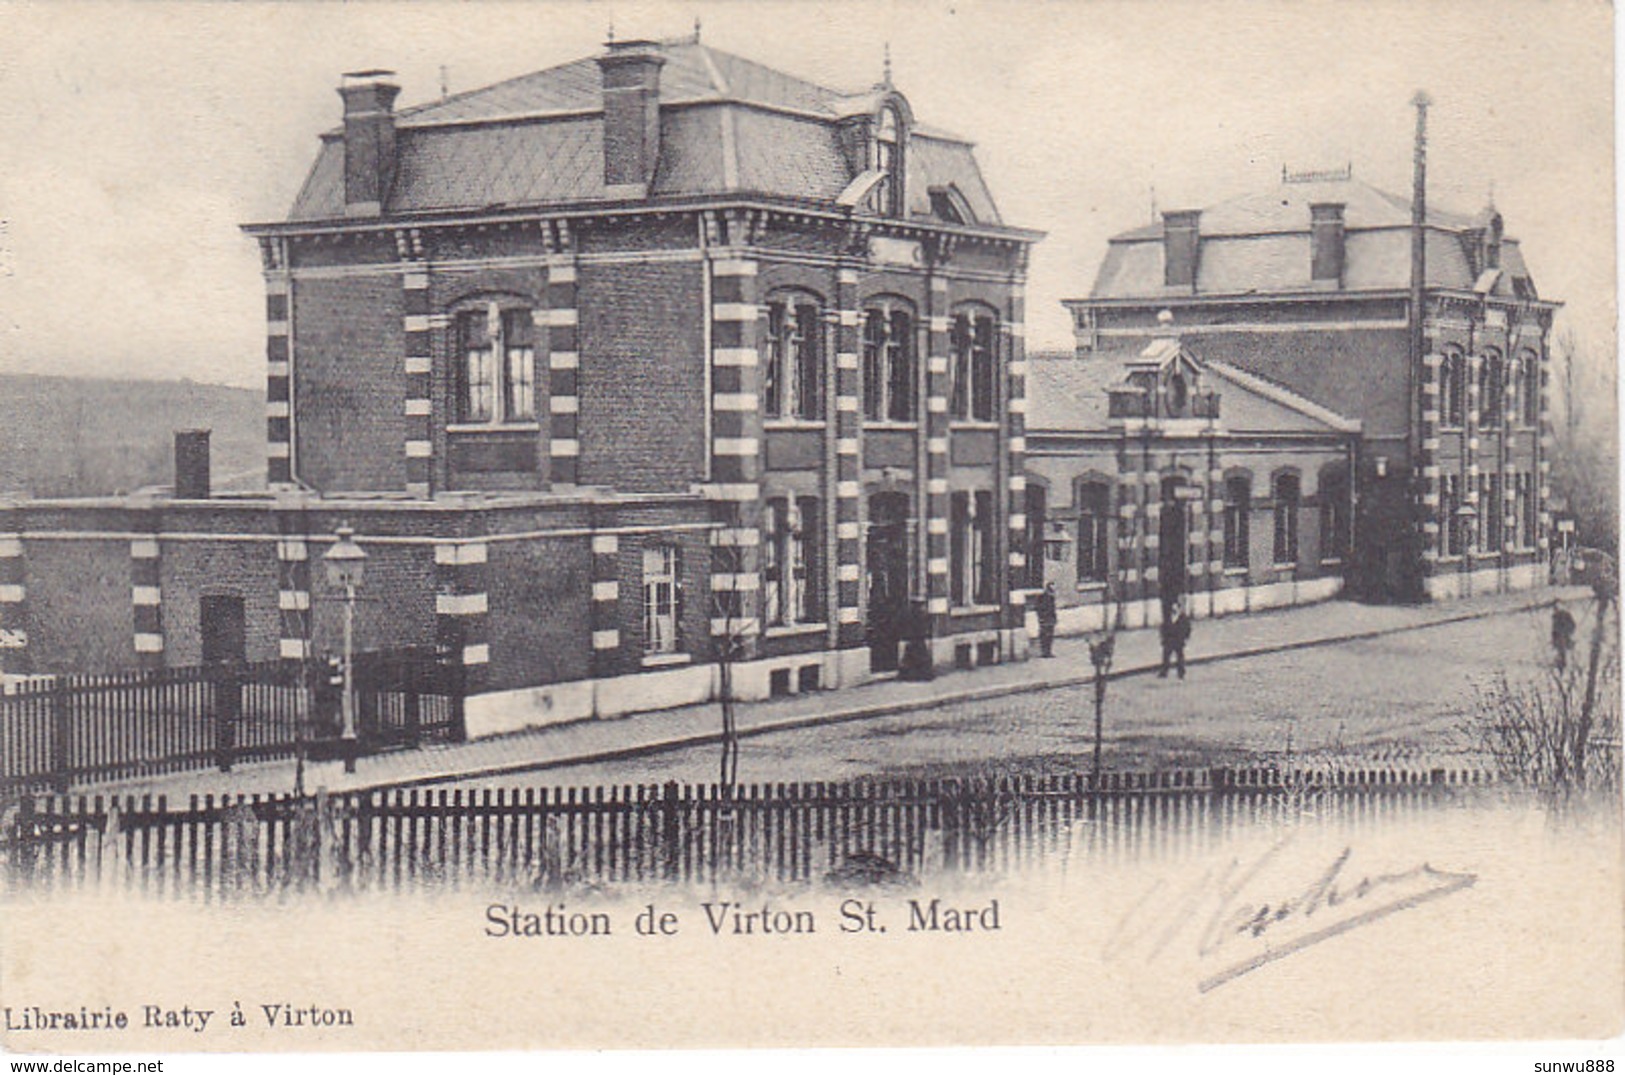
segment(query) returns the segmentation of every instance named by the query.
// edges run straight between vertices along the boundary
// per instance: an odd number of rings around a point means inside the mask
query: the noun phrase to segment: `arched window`
[[[1520,364],[1522,383],[1519,397],[1523,423],[1531,427],[1537,425],[1539,420],[1540,370],[1539,359],[1535,351],[1524,350]]]
[[[770,298],[767,304],[767,346],[763,373],[764,417],[815,420],[822,417],[822,327],[818,302],[810,296],[798,294],[780,294]]]
[[[1464,359],[1460,352],[1450,351],[1445,353],[1439,368],[1439,403],[1441,425],[1459,427],[1463,422],[1465,388]]]
[[[1048,525],[1048,490],[1044,485],[1030,480],[1025,489],[1023,501],[1024,514],[1026,518],[1025,541],[1025,565],[1026,585],[1031,588],[1041,588],[1045,581],[1046,543],[1046,529]]]
[[[1297,564],[1299,541],[1298,517],[1301,500],[1301,485],[1299,477],[1296,473],[1285,471],[1276,474],[1273,480],[1274,520],[1274,561],[1276,565],[1284,566]]]
[[[1080,483],[1077,490],[1077,502],[1079,515],[1077,577],[1080,583],[1105,582],[1109,574],[1110,487],[1106,482],[1090,480]]]
[[[1481,426],[1499,425],[1502,419],[1504,384],[1504,365],[1499,353],[1491,349],[1482,357],[1479,374],[1479,422]]]
[[[863,343],[864,411],[867,420],[875,422],[902,422],[915,420],[915,348],[912,316],[909,310],[894,302],[880,302],[865,309]]]
[[[993,421],[995,416],[997,369],[997,337],[996,320],[992,312],[984,309],[971,309],[955,314],[950,331],[952,354],[950,369],[950,413],[953,418],[964,420]]]
[[[1341,464],[1335,464],[1322,469],[1318,482],[1320,554],[1322,561],[1342,561],[1351,547],[1351,493],[1348,470]]]
[[[882,175],[877,190],[877,208],[884,216],[901,216],[903,173],[902,167],[903,149],[902,126],[896,108],[888,105],[879,114],[874,142],[874,168]]]
[[[1251,497],[1251,477],[1243,473],[1227,476],[1225,480],[1224,523],[1224,564],[1226,568],[1245,569],[1249,564]]]
[[[526,422],[536,419],[536,392],[532,310],[508,302],[491,300],[456,311],[453,318],[453,348],[457,422],[472,424]]]

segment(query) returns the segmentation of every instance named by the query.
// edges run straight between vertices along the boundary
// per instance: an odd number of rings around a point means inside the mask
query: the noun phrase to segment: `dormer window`
[[[1182,372],[1176,371],[1168,378],[1168,416],[1173,417],[1183,417],[1189,404],[1189,386],[1185,376]]]
[[[876,204],[878,211],[887,216],[899,216],[902,208],[902,125],[895,107],[888,105],[881,110],[875,130],[873,162],[874,169],[882,176],[876,189]]]

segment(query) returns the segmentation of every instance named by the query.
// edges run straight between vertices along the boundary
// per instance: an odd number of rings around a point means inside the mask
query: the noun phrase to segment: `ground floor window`
[[[1501,551],[1504,538],[1504,506],[1502,500],[1502,483],[1501,474],[1480,475],[1480,549],[1485,552],[1492,553]]]
[[[1537,529],[1538,511],[1534,483],[1534,475],[1527,473],[1518,475],[1521,490],[1519,515],[1522,532],[1522,547],[1531,548],[1537,544]]]
[[[995,549],[993,534],[994,512],[992,494],[986,491],[953,493],[951,499],[950,540],[950,592],[953,603],[958,606],[993,604],[994,592],[992,562]]]
[[[679,549],[672,545],[657,545],[643,549],[643,623],[645,652],[649,654],[676,653],[677,645]]]
[[[1463,552],[1460,480],[1458,474],[1443,475],[1440,480],[1440,513],[1441,553],[1446,556],[1459,556]]]
[[[821,592],[821,533],[819,502],[815,497],[772,498],[767,501],[762,530],[762,579],[763,621],[768,627],[823,622]]]
[[[1298,516],[1300,504],[1300,481],[1298,475],[1291,473],[1282,473],[1275,476],[1273,494],[1275,509],[1274,532],[1274,562],[1279,565],[1290,565],[1297,563],[1299,547],[1299,529]]]
[[[1078,546],[1078,579],[1082,582],[1106,582],[1109,572],[1109,518],[1110,494],[1108,486],[1101,482],[1086,482],[1079,487],[1078,499],[1079,521]]]
[[[1224,564],[1226,568],[1245,569],[1249,563],[1251,496],[1251,479],[1243,474],[1226,479],[1224,511]]]

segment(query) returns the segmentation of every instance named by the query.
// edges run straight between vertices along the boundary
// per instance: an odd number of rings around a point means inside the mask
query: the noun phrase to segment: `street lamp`
[[[353,540],[354,530],[342,524],[336,531],[336,543],[323,557],[329,583],[344,588],[345,608],[343,642],[343,681],[341,746],[347,774],[356,772],[357,736],[353,682],[353,624],[356,592],[363,580],[366,552]]]

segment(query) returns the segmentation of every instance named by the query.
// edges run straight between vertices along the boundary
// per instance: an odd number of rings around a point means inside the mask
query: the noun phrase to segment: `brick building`
[[[1205,357],[1177,334],[1167,316],[1150,341],[1118,340],[1071,355],[1034,355],[1030,361],[1033,404],[1029,414],[1027,517],[1044,550],[1034,556],[1030,585],[1055,584],[1062,632],[1155,623],[1176,598],[1195,616],[1222,615],[1327,599],[1340,593],[1353,538],[1354,489],[1351,479],[1359,448],[1361,425],[1261,377]]]
[[[921,122],[890,79],[856,94],[824,89],[693,40],[612,42],[601,55],[399,111],[387,71],[345,76],[341,125],[327,133],[287,219],[244,226],[261,248],[266,288],[269,499],[81,505],[73,522],[45,522],[53,507],[37,502],[0,513],[0,552],[17,552],[16,616],[31,634],[9,665],[177,663],[194,654],[198,587],[242,600],[249,656],[319,652],[331,639],[294,623],[312,591],[308,558],[343,520],[389,561],[367,641],[381,645],[434,640],[468,668],[470,688],[517,723],[607,712],[606,682],[657,705],[707,697],[717,636],[743,644],[736,685],[745,696],[847,685],[896,668],[904,634],[926,632],[934,662],[991,663],[1025,655],[1021,583],[1026,572],[1023,299],[1028,250],[1039,234],[1003,224],[967,141]],[[59,551],[105,545],[97,577],[135,586],[135,605],[71,646],[46,622],[37,567]],[[179,566],[214,533],[252,558]],[[42,528],[108,538],[46,539]]]
[[[1287,174],[1275,188],[1201,210],[1166,212],[1160,221],[1113,237],[1089,298],[1070,300],[1079,359],[1113,347],[1144,345],[1167,310],[1186,344],[1215,367],[1238,369],[1361,426],[1352,471],[1356,507],[1349,586],[1367,599],[1442,597],[1530,586],[1544,580],[1549,534],[1547,344],[1556,303],[1540,298],[1519,250],[1493,206],[1467,216],[1425,205],[1424,142],[1419,138],[1417,189],[1410,200],[1380,191],[1345,172]]]

